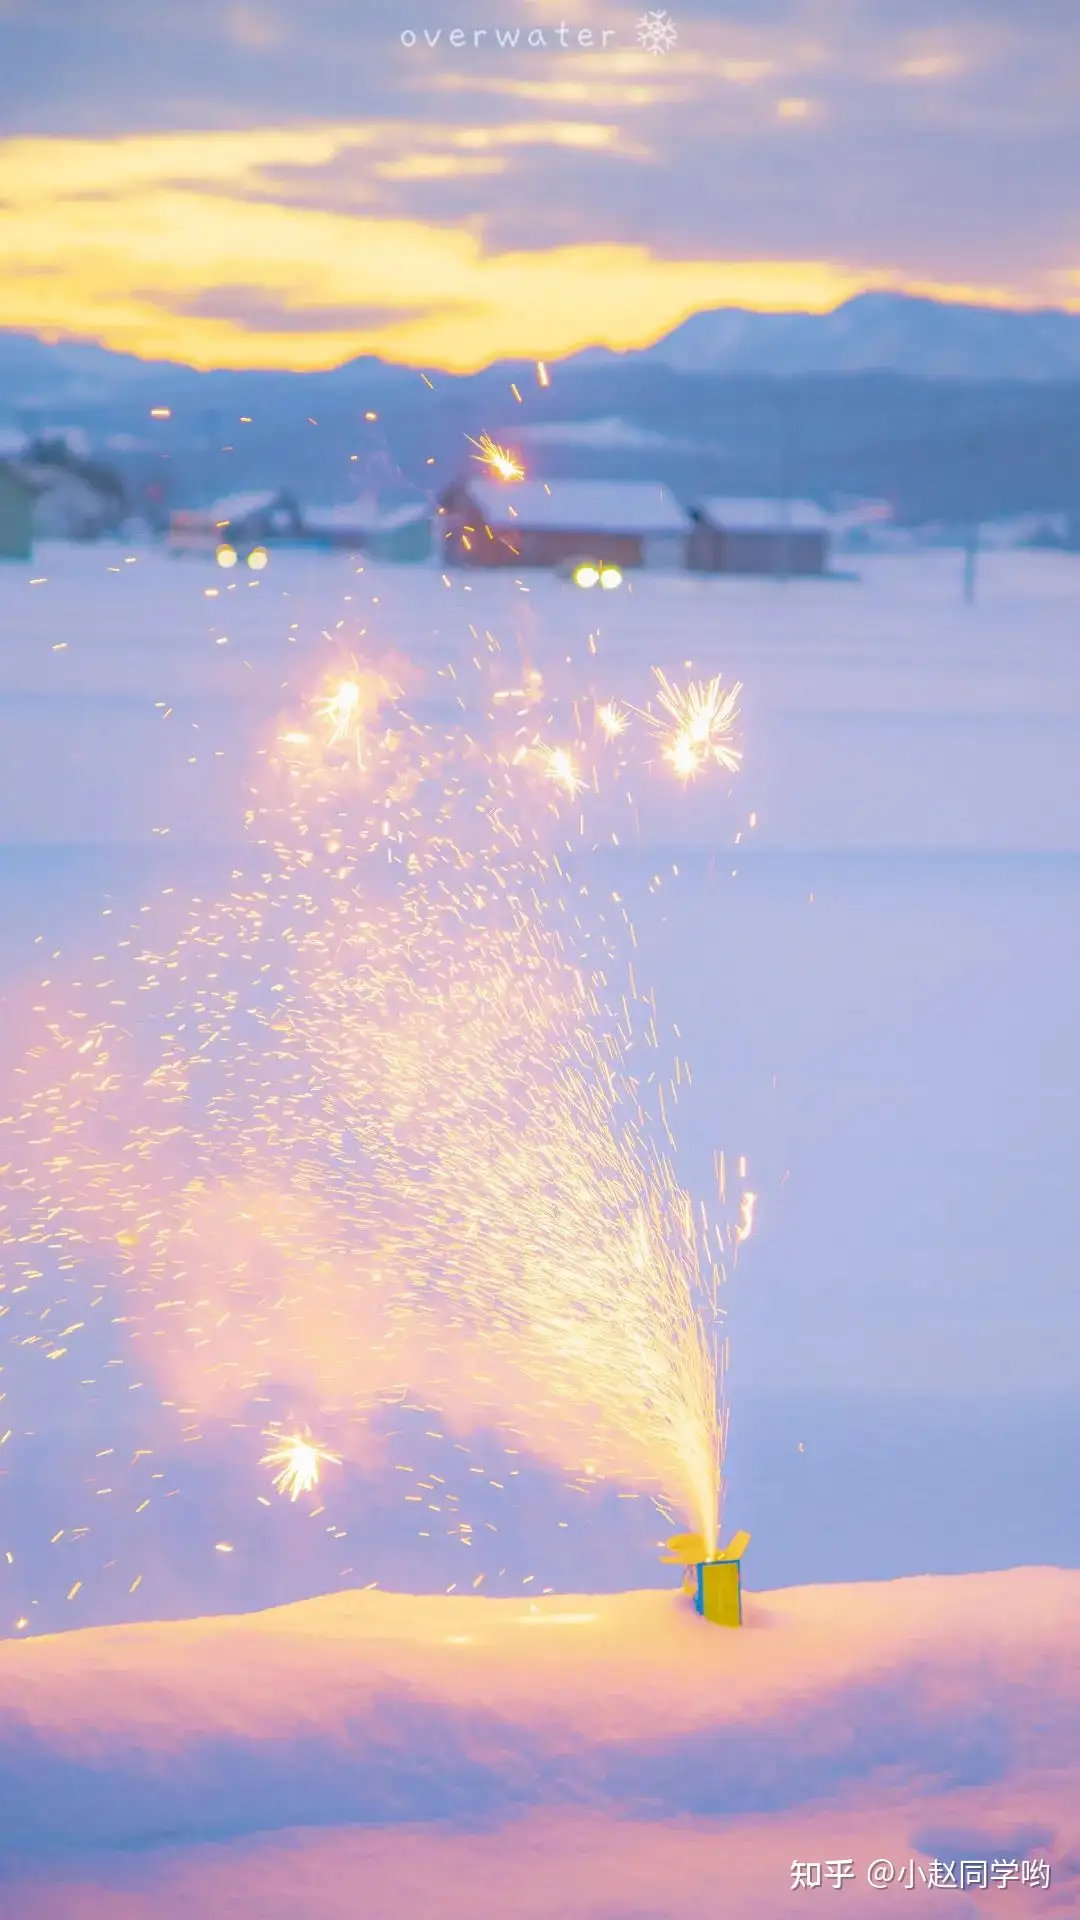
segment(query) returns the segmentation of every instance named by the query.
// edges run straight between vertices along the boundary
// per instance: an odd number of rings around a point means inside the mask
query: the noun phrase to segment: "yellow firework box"
[[[738,1627],[742,1625],[740,1561],[730,1559],[718,1559],[698,1564],[695,1603],[697,1611],[706,1619],[723,1626]]]
[[[704,1544],[698,1535],[679,1535],[668,1542],[669,1553],[668,1564],[682,1563],[686,1570],[685,1588],[693,1594],[696,1609],[702,1617],[716,1624],[732,1627],[742,1626],[741,1587],[741,1558],[750,1542],[750,1534],[740,1531],[721,1552],[709,1558],[699,1558]]]

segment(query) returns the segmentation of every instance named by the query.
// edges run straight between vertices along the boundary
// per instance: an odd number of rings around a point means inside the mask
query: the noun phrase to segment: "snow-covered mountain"
[[[652,365],[691,374],[790,376],[885,371],[927,379],[1042,383],[1080,378],[1080,313],[1053,309],[1027,311],[945,303],[896,293],[865,293],[822,315],[802,312],[763,313],[735,307],[698,312],[646,349],[622,353],[603,347],[589,347],[559,363],[566,369],[612,374]],[[302,375],[270,371],[219,371],[206,374],[172,363],[150,363],[88,343],[63,341],[50,345],[29,334],[0,331],[0,404],[107,405],[132,401],[151,390],[172,402],[197,395],[200,403],[233,406],[241,389],[246,408],[300,393],[324,400],[360,387],[406,392],[417,384],[417,371],[364,355],[326,372]],[[444,391],[532,374],[532,362],[501,362],[471,377],[439,376]]]
[[[824,314],[796,312],[763,313],[741,308],[720,308],[696,313],[650,347],[628,355],[595,348],[573,357],[572,365],[591,366],[653,362],[684,373],[797,375],[887,370],[922,378],[1041,381],[1080,378],[1080,314],[1058,310],[1023,311],[944,303],[895,293],[865,293]]]

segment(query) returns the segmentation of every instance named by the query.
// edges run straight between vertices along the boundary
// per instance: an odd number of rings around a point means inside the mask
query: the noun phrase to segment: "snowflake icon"
[[[642,49],[655,55],[666,54],[674,45],[678,36],[674,23],[666,9],[648,10],[637,23],[637,40]]]

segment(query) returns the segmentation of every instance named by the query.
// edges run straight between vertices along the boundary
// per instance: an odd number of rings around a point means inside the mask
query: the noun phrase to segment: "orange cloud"
[[[664,260],[642,245],[600,242],[486,252],[476,220],[457,227],[378,211],[382,180],[453,178],[484,152],[502,168],[536,167],[527,150],[536,144],[595,149],[637,159],[613,127],[553,120],[527,127],[442,128],[395,123],[143,136],[113,141],[30,139],[0,143],[6,194],[0,206],[0,326],[96,339],[113,348],[208,366],[322,368],[362,353],[465,372],[504,356],[553,358],[593,342],[623,348],[645,345],[701,307],[735,303],[761,309],[825,310],[865,287],[899,285],[898,275],[811,259],[719,261],[710,257]],[[345,208],[318,205],[320,174],[354,150],[370,156]],[[943,296],[1010,302],[1011,288],[935,288]],[[303,171],[303,204],[296,203],[296,171]]]

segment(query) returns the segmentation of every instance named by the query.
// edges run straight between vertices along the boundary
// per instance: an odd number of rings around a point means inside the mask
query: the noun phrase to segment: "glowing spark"
[[[263,1436],[276,1442],[262,1457],[260,1464],[279,1468],[272,1481],[280,1493],[295,1502],[301,1494],[312,1491],[319,1484],[320,1466],[324,1464],[341,1465],[340,1458],[300,1435],[282,1437],[268,1432]]]
[[[753,1193],[747,1191],[741,1195],[740,1216],[739,1221],[734,1229],[736,1241],[741,1244],[750,1238],[753,1229],[757,1196]]]
[[[627,729],[629,723],[627,714],[613,701],[597,708],[597,720],[606,739],[612,741],[622,735]]]
[[[472,457],[505,481],[515,481],[525,478],[525,469],[509,451],[497,445],[488,434],[484,432],[478,441],[467,435],[471,443],[480,450]]]
[[[686,732],[681,730],[674,737],[665,751],[665,756],[679,777],[685,781],[695,776],[701,765],[698,750]]]
[[[742,689],[740,682],[725,690],[720,675],[706,682],[691,683],[684,691],[671,683],[660,669],[653,669],[659,688],[660,717],[646,711],[642,716],[663,739],[662,756],[684,782],[692,778],[712,762],[728,771],[737,772],[743,758],[740,750],[733,745],[731,737],[738,714],[738,699]]]
[[[361,714],[362,692],[359,682],[344,678],[316,709],[318,718],[330,726],[329,745],[335,746],[356,736]]]
[[[542,746],[538,750],[544,765],[546,777],[555,784],[560,786],[571,796],[583,790],[585,783],[576,770],[571,754],[566,748]]]

